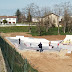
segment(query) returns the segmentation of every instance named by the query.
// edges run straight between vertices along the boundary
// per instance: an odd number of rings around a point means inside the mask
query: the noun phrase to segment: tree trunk
[[[58,26],[58,34],[60,34],[59,29],[59,23]]]
[[[65,32],[65,26],[64,28],[64,34]]]
[[[48,26],[46,29],[46,32],[48,32]]]
[[[29,33],[31,33],[31,29],[30,22],[29,23]]]
[[[64,33],[66,33],[66,22],[64,22]]]

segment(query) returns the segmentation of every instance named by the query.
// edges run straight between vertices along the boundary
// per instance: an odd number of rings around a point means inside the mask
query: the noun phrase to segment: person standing
[[[51,46],[51,42],[49,42],[49,46]]]
[[[57,48],[59,48],[59,42],[57,45]]]
[[[20,43],[20,37],[19,39],[19,45]]]
[[[40,49],[41,47],[40,52],[42,52],[42,46],[41,41],[39,45],[38,45]]]

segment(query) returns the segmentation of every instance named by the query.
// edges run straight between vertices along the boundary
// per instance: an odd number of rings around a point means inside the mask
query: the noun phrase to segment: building
[[[17,16],[0,16],[0,23],[3,24],[3,20],[6,20],[7,22],[7,24],[16,24],[16,22]]]
[[[39,22],[37,17],[32,17],[32,22]]]
[[[37,17],[33,17],[32,20],[32,22],[36,22],[43,21],[43,23],[47,20],[49,19],[52,23],[53,25],[54,23],[55,27],[58,27],[59,22],[60,18],[59,16],[53,13],[51,13],[38,19]],[[61,27],[61,26],[60,25],[60,27]]]
[[[58,27],[59,20],[59,16],[53,13],[51,13],[47,15],[42,17],[43,22],[44,22],[49,19],[50,19],[50,21],[56,26],[54,27]]]

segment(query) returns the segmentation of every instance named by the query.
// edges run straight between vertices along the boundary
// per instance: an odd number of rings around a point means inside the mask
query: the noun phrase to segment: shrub
[[[6,22],[7,24],[7,20],[3,20],[4,25]]]

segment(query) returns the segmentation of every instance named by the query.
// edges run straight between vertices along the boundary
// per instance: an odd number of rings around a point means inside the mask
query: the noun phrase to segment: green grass
[[[50,28],[48,31],[48,32],[43,31],[42,33],[42,37],[44,35],[58,35],[58,29],[57,27],[53,28]],[[60,31],[60,35],[72,35],[72,33],[67,33],[69,32],[63,33],[63,28],[61,28],[59,29]],[[39,36],[38,31],[36,31],[36,28],[33,28],[32,33],[30,33],[34,36],[38,36],[38,34]]]
[[[6,33],[13,32],[28,32],[28,28],[30,27],[26,26],[12,26],[10,27],[0,27],[0,32]]]
[[[12,26],[10,27],[0,27],[0,32],[6,33],[15,32],[29,32],[29,26]],[[48,32],[45,32],[45,30],[43,28],[42,35],[58,35],[58,28],[54,27],[56,28],[50,28]],[[39,34],[39,30],[38,32],[37,27],[33,26],[31,28],[31,34],[34,36],[38,36]],[[66,34],[71,35],[72,35],[72,33],[67,33],[69,32],[63,33],[63,29],[61,27],[60,29],[60,35],[68,35]]]
[[[28,23],[32,24],[35,24],[39,22],[25,22],[23,23],[16,23],[19,24],[30,24]]]

